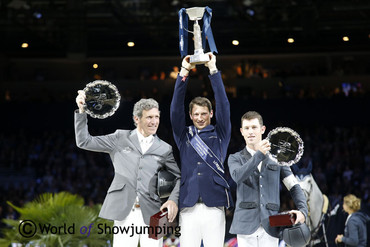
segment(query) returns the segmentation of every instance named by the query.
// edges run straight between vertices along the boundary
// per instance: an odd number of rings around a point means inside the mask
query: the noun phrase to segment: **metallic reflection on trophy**
[[[208,7],[195,7],[191,8],[184,8],[179,11],[179,34],[180,42],[179,40],[180,52],[182,57],[188,55],[188,32],[193,33],[194,39],[194,55],[190,55],[190,64],[203,64],[209,61],[210,59],[208,55],[204,54],[204,50],[208,41],[209,47],[211,52],[216,52],[217,54],[217,49],[214,40],[210,24],[212,15],[212,10]],[[194,22],[193,27],[193,31],[188,31],[188,19]],[[203,19],[203,24],[202,31],[198,21]]]
[[[190,55],[190,63],[193,64],[203,64],[209,61],[210,59],[208,55],[204,54],[202,44],[200,25],[198,24],[198,20],[202,20],[205,8],[199,7],[192,7],[194,8],[190,8],[186,9],[186,13],[188,14],[190,20],[195,21],[194,25],[193,26],[194,44],[194,55]]]
[[[304,150],[304,146],[303,142],[298,133],[291,129],[286,127],[279,127],[272,130],[268,133],[267,139],[271,144],[271,149],[269,153],[270,157],[274,160],[280,165],[285,166],[290,166],[298,162],[301,158]]]
[[[111,83],[107,81],[101,80],[97,80],[87,84],[83,90],[86,96],[85,103],[85,110],[87,114],[94,118],[104,119],[108,117],[113,115],[120,105],[120,101],[121,97],[116,86]]]

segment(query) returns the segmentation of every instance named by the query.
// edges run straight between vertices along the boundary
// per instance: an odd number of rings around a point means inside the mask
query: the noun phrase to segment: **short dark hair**
[[[190,103],[189,106],[189,111],[191,115],[192,111],[192,110],[194,106],[194,105],[198,105],[203,107],[207,107],[210,112],[211,112],[212,108],[212,104],[211,104],[210,100],[204,97],[198,97],[194,98]]]
[[[259,122],[262,127],[263,125],[263,119],[262,117],[258,112],[254,111],[249,111],[245,113],[241,118],[241,127],[243,124],[243,120],[247,120],[258,119]]]

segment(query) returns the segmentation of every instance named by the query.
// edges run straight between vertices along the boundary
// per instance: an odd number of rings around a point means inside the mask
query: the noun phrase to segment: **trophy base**
[[[209,55],[205,54],[195,54],[190,56],[190,64],[202,64],[206,63],[210,61]]]

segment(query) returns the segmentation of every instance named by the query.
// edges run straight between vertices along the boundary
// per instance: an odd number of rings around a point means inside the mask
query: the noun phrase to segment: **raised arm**
[[[216,56],[210,52],[206,54],[210,55],[211,60],[204,65],[209,68],[210,74],[209,76],[214,94],[216,104],[215,108],[215,112],[217,127],[217,132],[223,141],[228,144],[230,140],[231,136],[231,132],[230,109],[230,105],[226,93],[221,75],[221,73],[217,70],[216,63]]]
[[[180,147],[181,143],[180,141],[181,137],[185,132],[186,126],[186,120],[185,109],[184,104],[187,86],[188,80],[188,76],[189,72],[194,66],[190,65],[189,60],[190,56],[186,56],[183,60],[181,70],[178,76],[176,81],[172,100],[170,108],[170,117],[173,131],[174,139],[178,147]]]
[[[101,136],[96,136],[94,137],[89,134],[87,122],[87,115],[84,111],[85,95],[84,91],[80,90],[78,95],[76,98],[76,102],[78,106],[79,110],[76,110],[74,116],[75,122],[74,127],[75,125],[75,131],[76,145],[80,148],[87,150],[99,152],[108,152],[112,151],[115,147],[116,141],[116,134],[113,134]]]

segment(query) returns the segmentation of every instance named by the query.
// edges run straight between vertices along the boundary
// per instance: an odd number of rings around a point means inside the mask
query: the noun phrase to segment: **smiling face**
[[[264,134],[266,127],[261,125],[258,119],[254,118],[249,120],[245,118],[242,122],[242,126],[240,129],[242,136],[243,136],[248,147],[254,150],[255,150],[255,145],[261,141],[262,139],[262,134]]]
[[[160,114],[158,108],[153,108],[149,110],[143,110],[142,112],[142,116],[143,117],[139,118],[136,116],[134,116],[134,120],[137,126],[138,131],[145,137],[155,134],[158,128],[160,120]]]
[[[200,106],[195,104],[194,106],[193,104],[192,112],[190,113],[190,117],[195,127],[200,130],[204,128],[209,125],[210,125],[211,121],[212,116],[213,118],[213,113],[212,109],[210,112],[207,106]]]

